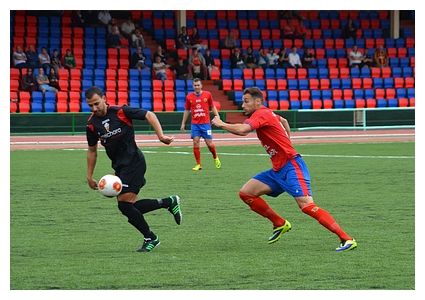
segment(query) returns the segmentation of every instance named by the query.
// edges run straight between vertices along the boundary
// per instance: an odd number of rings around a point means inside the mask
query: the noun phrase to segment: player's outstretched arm
[[[88,147],[87,156],[87,182],[90,188],[95,189],[97,189],[97,182],[93,179],[93,175],[96,164],[97,158],[97,143],[96,145]]]
[[[248,135],[252,130],[251,126],[247,124],[240,124],[242,123],[236,124],[230,124],[223,121],[218,117],[214,117],[212,121],[212,125],[223,129],[233,134],[237,135],[244,136]]]
[[[174,140],[174,137],[171,137],[164,135],[161,124],[160,123],[154,112],[148,111],[146,115],[146,119],[153,128],[159,140],[163,143],[168,145],[169,144]]]

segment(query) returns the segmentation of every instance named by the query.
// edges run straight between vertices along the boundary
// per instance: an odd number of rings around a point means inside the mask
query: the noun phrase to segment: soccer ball
[[[98,189],[101,194],[107,197],[114,197],[118,195],[121,192],[122,188],[122,183],[119,177],[112,175],[109,174],[104,176],[99,180],[98,185]]]

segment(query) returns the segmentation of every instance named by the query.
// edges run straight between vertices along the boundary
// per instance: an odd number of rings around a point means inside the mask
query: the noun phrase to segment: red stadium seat
[[[243,90],[243,86],[244,84],[242,79],[234,79],[233,82],[233,90],[237,91],[241,91]]]
[[[340,67],[340,75],[339,75],[341,79],[346,78],[350,78],[350,69],[348,68],[344,68]]]
[[[174,99],[175,97],[174,92],[170,91],[166,91],[164,92],[164,96],[165,102],[164,100],[165,111],[174,111],[175,109],[175,103]]]
[[[380,75],[384,78],[388,78],[391,77],[391,68],[389,67],[384,67],[382,68],[381,69],[382,75]]]
[[[415,107],[415,99],[416,98],[412,97],[410,98],[409,99],[409,106],[411,107]]]
[[[152,82],[152,86],[154,91],[162,91],[163,89],[163,82],[160,80],[154,79]]]
[[[116,81],[114,80],[107,80],[105,81],[106,85],[105,83],[106,89],[108,91],[113,91],[115,92],[117,88]]]
[[[409,100],[406,98],[398,98],[398,106],[401,107],[408,107],[409,105]]]
[[[156,111],[162,111],[164,110],[163,101],[163,93],[158,91],[154,91],[153,94],[153,110]]]
[[[70,72],[70,79],[73,80],[79,80],[77,81],[81,80],[81,70],[79,69],[71,69]]]
[[[343,99],[342,96],[342,90],[338,89],[333,89],[332,92],[332,98],[335,100],[339,100]]]
[[[128,80],[128,66],[127,68],[119,69],[118,70],[118,80]]]
[[[335,58],[328,58],[327,60],[328,64],[328,68],[336,68],[338,63],[338,60]]]
[[[164,90],[167,91],[173,91],[174,89],[174,81],[172,80],[166,80],[162,83],[164,83]]]
[[[287,74],[287,79],[296,79],[296,69],[292,68],[287,68],[286,72]]]
[[[79,92],[81,89],[81,81],[79,80],[70,80],[69,83],[70,83],[69,88],[70,91],[74,91]]]
[[[278,110],[279,104],[279,102],[275,100],[268,100],[267,103],[269,108],[273,110]]]
[[[264,77],[264,69],[262,68],[255,68],[254,71],[254,78],[257,79],[263,79]]]
[[[314,78],[310,79],[309,80],[309,86],[311,90],[315,90],[319,89],[319,80]]]
[[[299,100],[300,98],[300,94],[298,90],[290,90],[289,93],[289,98],[291,101],[294,100]]]
[[[114,80],[115,82],[117,75],[117,71],[114,69],[106,69],[106,80]]]
[[[274,79],[266,79],[266,89],[269,90],[276,90],[276,80]]]
[[[118,67],[118,62],[117,58],[108,58],[107,63],[108,68],[113,69],[117,69]]]
[[[117,90],[120,92],[127,92],[128,90],[128,81],[126,80],[118,80],[117,83]]]
[[[59,88],[60,86],[61,90],[65,90],[65,91],[69,90],[69,82],[70,81],[66,80],[59,79]]]
[[[366,101],[363,99],[355,99],[355,107],[358,108],[365,108],[366,106]]]
[[[338,78],[339,76],[339,69],[337,68],[329,68],[329,78]]]
[[[352,89],[344,89],[343,92],[343,98],[344,100],[348,100],[353,99],[353,93]]]
[[[307,78],[307,69],[303,68],[299,68],[298,70],[297,68],[297,75],[298,79],[303,79]]]
[[[301,90],[300,95],[300,100],[310,100],[311,96],[310,94],[310,90]]]
[[[393,88],[389,88],[385,89],[385,98],[387,99],[391,99],[396,98],[396,90]]]
[[[20,72],[18,68],[10,68],[10,79],[13,80],[20,80]]]
[[[372,88],[373,84],[373,82],[372,78],[366,77],[367,78],[363,78],[362,81],[363,87],[364,89],[368,89]]]
[[[322,109],[322,100],[316,99],[314,100],[312,100],[312,108],[315,109]]]
[[[398,77],[396,78],[394,78],[394,87],[397,88],[404,88],[405,84],[404,82],[404,78]]]
[[[406,77],[405,80],[405,88],[414,88],[415,86],[415,79],[412,77]]]
[[[277,89],[280,90],[286,90],[287,88],[287,80],[285,79],[277,79]]]
[[[219,80],[220,78],[220,70],[215,68],[214,68],[212,69],[211,70],[211,80]],[[216,67],[219,68],[219,66]]]
[[[385,90],[381,88],[377,88],[379,89],[375,89],[375,98],[378,99],[384,99],[385,97]]]
[[[58,71],[58,75],[59,79],[64,80],[69,80],[69,73],[68,69],[59,69]]]
[[[106,93],[105,94],[107,103],[111,105],[116,105],[117,103],[117,98],[116,91],[106,91]]]
[[[334,102],[332,100],[328,99],[324,99],[323,102],[323,109],[331,109],[333,108],[333,104]]]
[[[367,99],[366,102],[366,107],[369,108],[375,108],[376,106],[376,99]]]
[[[114,59],[118,58],[118,49],[114,48],[108,48],[107,53],[108,56],[106,57],[111,58],[116,58]]]
[[[338,58],[338,67],[343,68],[349,67],[348,66],[348,59],[346,58]]]
[[[118,103],[116,103],[120,106],[124,105],[128,105],[128,93],[125,91],[120,91],[117,93],[117,97]]]
[[[243,68],[243,78],[246,79],[253,79],[254,74],[253,69],[249,68],[245,68],[244,70]]]
[[[370,68],[371,70],[371,76],[372,78],[376,78],[381,77],[381,69],[376,67],[372,67]]]
[[[279,109],[282,110],[288,110],[290,105],[289,106],[289,101],[285,100],[280,100],[279,103]]]
[[[320,81],[320,89],[329,89],[330,85],[330,80],[326,78],[321,78]]]
[[[231,91],[232,89],[232,80],[230,79],[223,79],[222,82],[222,87],[223,91]]]
[[[11,79],[10,82],[10,91],[18,91],[19,89],[19,80],[13,79]]]
[[[358,89],[362,88],[362,79],[360,78],[353,78],[351,79],[352,83],[352,88],[354,89]]]

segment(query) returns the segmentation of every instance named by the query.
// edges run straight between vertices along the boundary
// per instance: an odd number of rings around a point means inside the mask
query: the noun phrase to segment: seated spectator
[[[37,82],[39,90],[43,92],[50,91],[57,92],[57,89],[49,85],[50,82],[49,81],[48,77],[45,75],[44,70],[41,66],[39,69],[39,73],[36,77]]]
[[[112,19],[112,18],[108,10],[102,10],[104,11],[99,11],[97,17],[99,21],[99,24],[105,26],[109,25]]]
[[[224,48],[230,49],[234,49],[236,46],[236,40],[234,36],[234,34],[232,30],[230,30],[225,38],[225,39],[223,44]]]
[[[268,68],[271,68],[276,69],[278,65],[279,54],[275,53],[273,48],[270,48],[267,54],[266,55]]]
[[[372,67],[373,65],[373,59],[371,54],[369,53],[372,51],[368,50],[367,50],[363,58],[363,66]]]
[[[63,63],[64,67],[68,69],[68,70],[72,69],[76,67],[76,63],[75,58],[73,54],[70,49],[67,49],[65,54],[63,58]]]
[[[343,37],[346,39],[350,38],[355,39],[356,39],[357,35],[357,29],[352,19],[348,19],[347,23],[343,30]]]
[[[268,64],[267,55],[264,49],[262,47],[259,51],[258,66],[264,69],[268,67]]]
[[[230,56],[231,68],[235,68],[244,69],[246,68],[242,55],[239,48],[235,48]]]
[[[293,47],[291,52],[288,55],[289,63],[290,67],[295,68],[302,68],[302,65],[300,57],[298,53],[297,52],[297,48],[295,47]]]
[[[278,54],[279,55],[278,62],[278,67],[285,68],[286,68],[290,65],[289,64],[288,52],[286,48],[281,48]]]
[[[304,28],[304,24],[302,20],[298,20],[298,21],[294,28],[294,38],[303,39],[305,38],[307,32],[305,26]]]
[[[189,66],[189,73],[192,79],[193,78],[200,78],[203,80],[207,78],[207,72],[205,63],[205,59],[202,54],[201,54],[197,48],[193,48],[188,62]]]
[[[32,68],[28,68],[26,74],[22,76],[20,84],[20,88],[21,90],[30,92],[35,91],[38,89],[37,83],[34,76]]]
[[[136,28],[131,16],[131,14],[121,25],[120,31],[123,36],[127,39],[130,40],[132,34]]]
[[[374,58],[375,66],[378,67],[384,67],[388,66],[388,56],[387,52],[381,44],[376,50],[374,54]]]
[[[162,62],[167,63],[167,56],[161,45],[159,45],[157,46],[157,50],[153,55],[153,61],[156,61],[156,57],[158,56],[160,57]]]
[[[361,68],[363,65],[363,59],[364,57],[360,50],[358,49],[357,45],[354,45],[352,49],[349,53],[349,58],[348,56],[350,68],[351,67],[357,67]]]
[[[289,22],[284,26],[283,31],[283,37],[286,39],[294,39],[295,37],[295,29]]]
[[[30,45],[28,50],[26,51],[27,61],[27,66],[32,69],[37,68],[39,67],[38,54],[36,50],[35,49],[34,45]]]
[[[141,46],[139,46],[135,49],[137,50],[132,54],[131,59],[131,68],[141,70],[144,68],[146,68],[145,62],[146,58],[144,54],[143,55],[143,50]]]
[[[305,49],[303,59],[303,66],[306,68],[311,68],[315,67],[315,59],[314,50],[312,49]]]
[[[108,34],[107,39],[107,47],[110,48],[120,48],[121,44],[121,37],[122,37],[119,29],[117,25],[113,25],[111,28],[111,32]]]
[[[14,66],[17,68],[22,68],[27,67],[27,57],[23,50],[21,46],[17,46],[15,51],[13,53],[13,58]]]
[[[51,61],[51,65],[55,70],[56,74],[60,73],[59,72],[59,69],[62,68],[62,62],[59,51],[56,49],[55,48],[52,54]]]
[[[50,56],[45,47],[42,47],[41,52],[38,56],[39,62],[40,68],[41,66],[44,70],[44,72],[46,75],[51,66],[51,61]]]
[[[211,54],[211,53],[210,49],[206,49],[204,59],[205,57],[205,64],[207,68],[208,72],[208,79],[211,79],[211,71],[214,69],[218,69],[215,65],[214,57]]]
[[[60,90],[58,74],[56,73],[55,68],[52,67],[50,70],[48,78],[49,80],[49,85],[54,88],[58,90]]]
[[[252,68],[250,69],[257,68],[257,59],[253,51],[252,47],[248,47],[247,50],[247,51],[244,57],[244,61],[247,68]]]
[[[132,47],[137,48],[137,47],[141,47],[143,50],[145,47],[145,41],[141,31],[139,28],[136,28],[133,33],[131,37],[131,43]]]
[[[191,41],[189,36],[187,32],[187,30],[185,26],[182,26],[180,32],[180,33],[177,38],[177,48],[180,49],[189,49],[191,46]]]
[[[161,81],[167,80],[167,75],[166,73],[167,65],[162,61],[160,56],[156,56],[155,61],[152,66],[153,71],[155,75],[156,79],[163,80]]]
[[[176,67],[175,65],[175,69],[176,79],[186,80],[189,79],[189,72],[187,63],[181,58],[179,58]]]
[[[203,44],[198,32],[197,28],[195,26],[193,29],[192,27],[192,32],[190,35],[190,43],[192,48],[194,47],[198,48],[198,50],[202,49],[206,49],[208,48],[206,44]]]

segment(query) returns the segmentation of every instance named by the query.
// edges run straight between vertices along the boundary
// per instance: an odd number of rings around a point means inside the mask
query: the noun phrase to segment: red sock
[[[303,208],[302,212],[316,219],[319,223],[330,231],[336,234],[343,241],[353,239],[346,233],[345,233],[329,212],[317,206],[316,205],[315,203],[311,203]]]
[[[200,164],[201,163],[200,154],[200,149],[199,147],[195,147],[194,146],[193,151],[195,158],[197,164]]]
[[[247,204],[248,204],[253,211],[268,219],[272,222],[274,227],[279,227],[284,225],[285,221],[282,217],[277,214],[267,203],[263,198],[250,195],[240,192],[239,195],[242,200]]]
[[[208,146],[209,150],[212,154],[213,158],[216,159],[217,157],[215,145],[210,145],[212,146]]]

